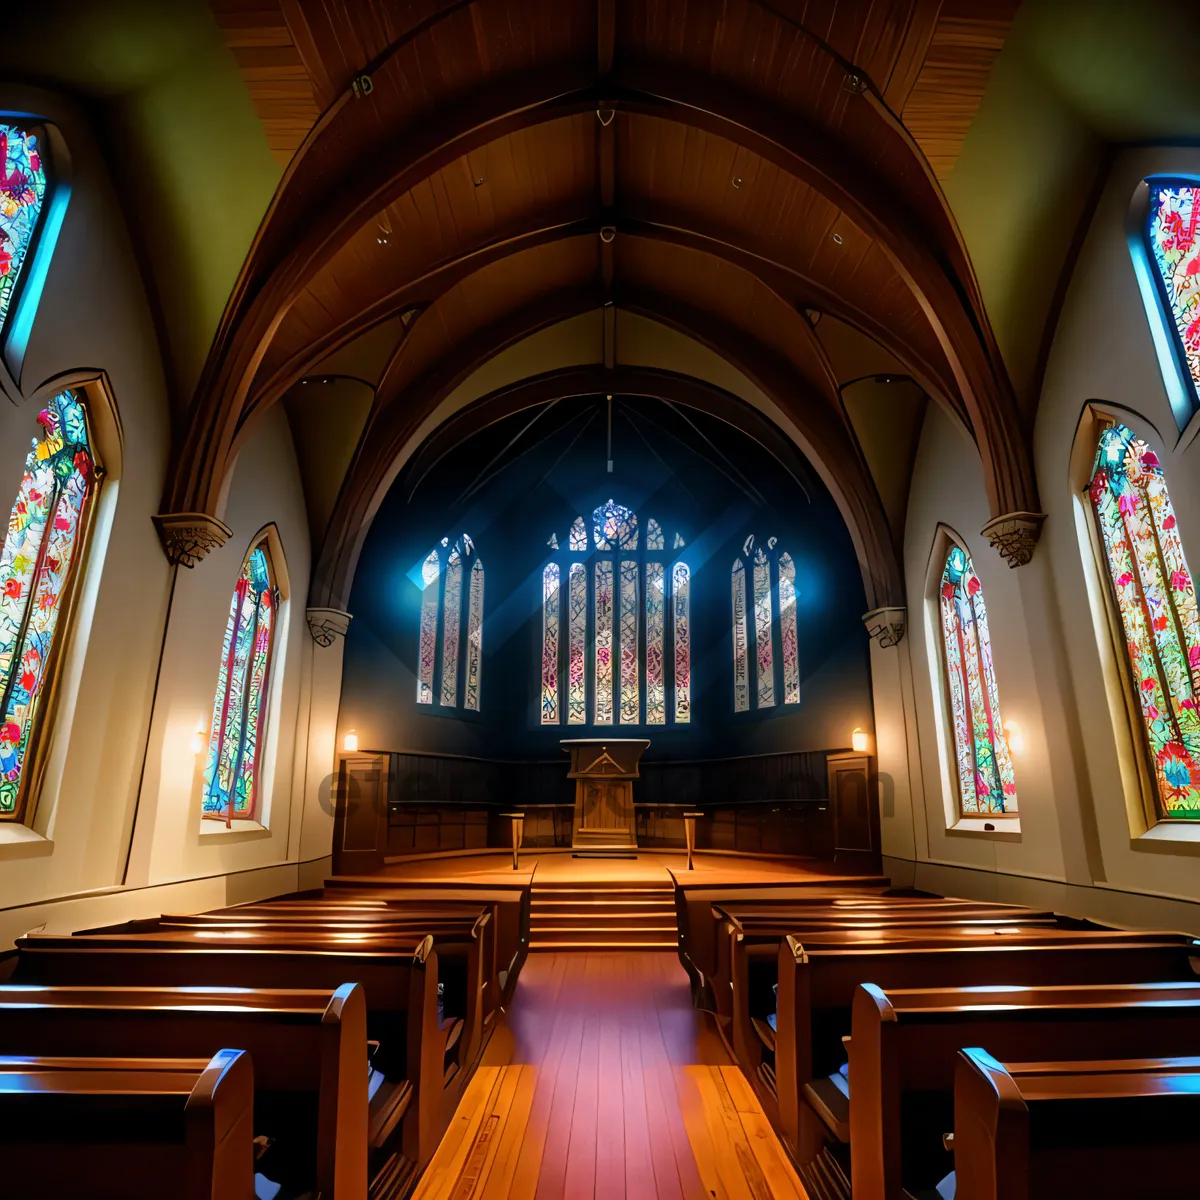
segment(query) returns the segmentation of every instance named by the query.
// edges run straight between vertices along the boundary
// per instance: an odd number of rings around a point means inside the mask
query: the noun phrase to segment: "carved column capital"
[[[168,560],[173,564],[191,568],[198,564],[210,551],[222,547],[232,535],[232,530],[217,518],[202,512],[182,512],[184,513],[158,514],[152,517]]]
[[[332,645],[336,638],[345,636],[352,618],[350,613],[333,608],[311,607],[305,611],[311,636],[318,646],[325,647]]]
[[[875,609],[863,615],[862,619],[870,637],[878,641],[880,648],[890,648],[899,644],[906,632],[906,608],[902,606],[887,606]]]
[[[1046,517],[1044,513],[1021,511],[1001,515],[988,522],[980,532],[1009,564],[1013,568],[1027,564],[1031,559]]]

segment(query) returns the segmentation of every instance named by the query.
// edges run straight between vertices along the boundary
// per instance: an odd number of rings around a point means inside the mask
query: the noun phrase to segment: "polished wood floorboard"
[[[747,1082],[729,1060],[708,1016],[692,1009],[686,976],[673,954],[652,952],[531,955],[524,967],[505,1025],[498,1029],[416,1194],[417,1200],[757,1200],[799,1200],[806,1195]]]

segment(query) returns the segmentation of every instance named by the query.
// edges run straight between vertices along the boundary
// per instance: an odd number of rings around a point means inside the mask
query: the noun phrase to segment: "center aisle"
[[[647,1200],[670,1197],[688,1200],[803,1200],[805,1193],[744,1077],[728,1058],[706,1014],[692,1009],[687,979],[674,953],[642,951],[623,953],[580,952],[531,954],[523,969],[504,1028],[498,1029],[415,1196],[419,1200],[587,1200]]]

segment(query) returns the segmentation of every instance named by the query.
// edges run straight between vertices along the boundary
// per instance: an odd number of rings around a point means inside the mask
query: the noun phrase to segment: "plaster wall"
[[[228,895],[266,895],[289,889],[328,853],[331,820],[320,811],[310,821],[304,848],[312,866],[300,868],[300,818],[307,774],[319,781],[332,767],[332,711],[313,743],[328,748],[329,768],[319,773],[308,759],[297,724],[312,722],[309,681],[315,652],[303,614],[309,571],[309,534],[294,450],[282,408],[268,415],[252,432],[235,468],[225,519],[234,531],[229,543],[192,571],[169,566],[150,518],[159,508],[171,444],[170,407],[155,324],[110,171],[82,113],[59,98],[29,89],[0,89],[0,111],[33,113],[57,126],[70,150],[70,197],[18,380],[5,377],[0,402],[0,502],[6,510],[19,482],[24,456],[37,429],[35,393],[65,372],[103,373],[115,410],[106,426],[108,478],[103,483],[77,610],[65,649],[44,781],[27,825],[0,824],[0,949],[29,927],[71,928],[179,907],[206,906]],[[276,524],[285,552],[290,595],[279,626],[266,764],[266,830],[201,836],[196,773],[203,768],[190,746],[198,724],[207,729],[232,585],[252,536],[270,521]]]
[[[1060,907],[1119,922],[1148,901],[1121,898],[1133,892],[1156,899],[1150,909],[1175,926],[1200,927],[1200,879],[1196,869],[1197,831],[1161,823],[1146,834],[1129,817],[1138,807],[1133,743],[1120,712],[1119,664],[1104,613],[1103,581],[1092,546],[1088,502],[1082,491],[1090,466],[1092,432],[1082,433],[1094,408],[1129,424],[1160,455],[1190,563],[1200,562],[1200,417],[1181,432],[1176,423],[1127,239],[1131,200],[1141,180],[1152,174],[1200,175],[1200,150],[1160,147],[1128,150],[1116,156],[1083,241],[1053,337],[1034,432],[1035,467],[1046,523],[1032,563],[1011,571],[978,533],[989,516],[977,453],[965,433],[940,410],[931,409],[922,436],[907,517],[905,556],[909,609],[908,636],[900,648],[911,664],[910,757],[916,782],[911,833],[916,868],[909,873],[919,885],[1036,903],[1051,880]],[[987,601],[1003,718],[1020,724],[1026,746],[1014,757],[1021,825],[1019,836],[947,833],[950,781],[943,744],[936,616],[928,587],[930,554],[939,522],[951,526],[970,549]],[[907,829],[884,844],[899,871]]]

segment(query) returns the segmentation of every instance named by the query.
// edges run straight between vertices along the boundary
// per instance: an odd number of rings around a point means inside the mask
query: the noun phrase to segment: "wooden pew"
[[[1075,1196],[1092,1200],[1130,1200],[1136,1196],[1160,1200],[1192,1200],[1197,1195],[1196,1130],[1200,1125],[1200,1058],[1083,1062],[1001,1063],[984,1049],[970,1048],[959,1052],[955,1077],[954,1122],[955,1200],[1048,1200]]]
[[[1086,986],[902,989],[885,991],[872,984],[861,985],[854,996],[849,1061],[848,1129],[855,1200],[900,1200],[906,1189],[931,1188],[953,1168],[941,1136],[951,1127],[956,1057],[962,1045],[984,1045],[999,1059],[1086,1061],[1100,1051],[1112,1058],[1164,1058],[1179,1054],[1200,1056],[1200,984],[1150,983]],[[844,1114],[848,1105],[835,1078],[804,1088],[810,1103],[819,1110],[825,1098],[832,1098],[831,1111]]]
[[[254,1063],[255,1094],[254,1133],[279,1143],[275,1159],[287,1167],[297,1190],[312,1189],[333,1200],[366,1200],[368,1175],[367,1011],[362,987],[350,982],[332,990],[300,990],[43,986],[0,986],[0,1055],[86,1056],[100,1050],[118,1057],[190,1058],[210,1055],[223,1046],[234,1046],[249,1053]],[[389,1105],[380,1097],[381,1124],[390,1118],[392,1127],[402,1118],[410,1096],[407,1089]]]
[[[786,1138],[799,1145],[801,1112],[806,1108],[801,1089],[815,1077],[826,1077],[841,1067],[841,1037],[850,1032],[850,1010],[858,984],[871,980],[883,989],[995,985],[1109,984],[1157,981],[1196,982],[1196,947],[1186,935],[1165,934],[1146,940],[1146,935],[1115,939],[1111,934],[1080,932],[1075,939],[931,946],[892,941],[850,947],[807,945],[790,935],[780,944],[777,960],[778,987],[775,1036],[775,1086],[780,1126]],[[764,1085],[760,1070],[754,1082]]]
[[[139,933],[152,933],[159,930],[272,930],[278,933],[328,933],[340,942],[363,935],[432,933],[438,948],[444,1012],[462,1019],[454,1057],[460,1069],[469,1069],[482,1050],[484,1038],[499,1007],[499,990],[492,908],[472,903],[415,909],[405,907],[353,910],[337,905],[331,911],[309,906],[285,908],[245,916],[242,912],[169,915],[140,924]]]
[[[279,948],[289,944],[301,948],[339,948],[345,945],[375,945],[386,950],[390,938],[399,938],[406,946],[424,934],[432,935],[439,952],[439,978],[443,1011],[459,1021],[447,1030],[447,1049],[457,1070],[469,1070],[482,1048],[485,985],[484,960],[492,945],[485,938],[491,913],[471,904],[463,914],[430,912],[416,917],[399,915],[389,920],[356,926],[334,921],[301,922],[279,921],[225,921],[219,918],[196,925],[193,918],[153,918],[115,927],[115,932],[91,931],[73,936],[93,946],[123,944],[121,939],[138,938],[144,944],[170,948],[192,944],[204,946],[225,942]]]
[[[334,877],[326,880],[322,899],[335,902],[405,904],[463,900],[478,901],[492,906],[497,952],[497,973],[502,993],[496,1007],[511,1000],[519,974],[528,954],[530,930],[531,898],[530,876],[526,875],[522,882],[514,884],[457,882],[452,886],[442,882],[405,879],[374,875]]]
[[[413,1094],[402,1122],[402,1153],[420,1168],[428,1161],[466,1081],[466,1071],[446,1081],[444,1033],[438,1028],[438,958],[432,935],[393,938],[387,942],[334,944],[313,939],[272,946],[256,931],[231,931],[250,935],[204,949],[181,931],[168,931],[174,941],[131,934],[96,937],[38,934],[17,939],[20,952],[13,980],[22,983],[221,988],[335,988],[348,978],[361,984],[366,1000],[368,1037],[380,1043],[373,1063],[394,1088],[407,1079]]]
[[[249,1054],[225,1048],[208,1060],[45,1057],[0,1058],[0,1172],[4,1195],[23,1200],[157,1200],[168,1194],[186,1200],[252,1200],[254,1195],[253,1072]]]

